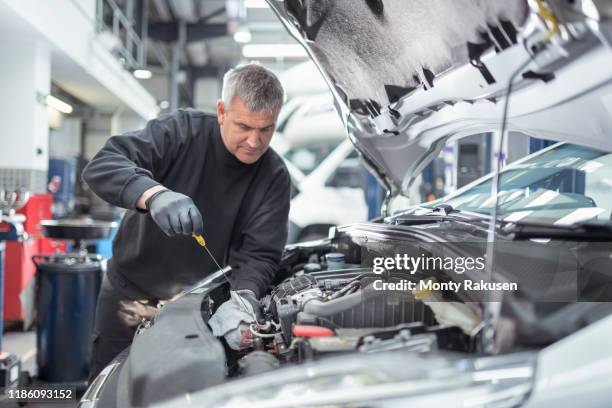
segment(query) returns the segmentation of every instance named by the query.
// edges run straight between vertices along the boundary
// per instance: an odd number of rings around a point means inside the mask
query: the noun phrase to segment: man
[[[191,110],[180,110],[150,121],[144,129],[112,137],[84,170],[83,178],[96,194],[111,204],[128,209],[113,243],[113,253],[98,301],[94,334],[90,381],[120,352],[130,344],[137,326],[142,320],[155,314],[159,302],[170,298],[218,268],[192,237],[192,233],[204,235],[209,249],[220,262],[232,266],[232,287],[240,297],[240,302],[257,308],[257,302],[271,282],[285,242],[290,194],[290,179],[281,157],[268,148],[283,100],[283,88],[273,72],[257,64],[246,64],[231,70],[224,76],[221,100],[217,100],[217,116]],[[217,316],[227,322],[232,316]]]

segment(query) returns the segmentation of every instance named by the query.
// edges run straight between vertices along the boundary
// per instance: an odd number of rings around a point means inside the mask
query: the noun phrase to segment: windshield
[[[569,144],[561,144],[547,151],[535,154],[528,160],[508,166],[500,175],[499,204],[499,217],[507,221],[540,222],[561,225],[567,225],[594,219],[610,220],[612,209],[612,154],[581,146]],[[490,197],[492,178],[488,179],[456,195],[443,199],[439,203],[450,204],[454,209],[490,214],[495,201]]]

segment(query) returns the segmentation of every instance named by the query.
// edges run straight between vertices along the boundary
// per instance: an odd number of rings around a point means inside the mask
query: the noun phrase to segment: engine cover
[[[301,313],[298,314],[297,320],[298,324],[317,324],[323,326],[330,326],[334,328],[365,328],[394,326],[404,323],[421,322],[427,324],[434,324],[435,320],[431,309],[421,302],[416,300],[411,294],[404,293],[398,295],[383,291],[371,291],[366,289],[331,300],[312,299],[303,304]]]
[[[291,330],[293,324],[325,326],[333,329],[344,328],[378,328],[395,326],[406,323],[419,322],[428,325],[435,324],[434,314],[429,307],[414,298],[412,294],[407,292],[393,293],[362,288],[354,279],[321,279],[309,274],[302,274],[286,280],[273,290],[270,301],[269,308],[275,320],[279,322],[286,342],[290,342],[292,337]],[[352,292],[346,290],[350,285],[354,287]],[[340,293],[345,290],[346,294]]]

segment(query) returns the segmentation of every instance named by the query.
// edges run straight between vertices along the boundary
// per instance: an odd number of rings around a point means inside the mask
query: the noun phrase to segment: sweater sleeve
[[[89,186],[99,197],[113,205],[127,209],[136,210],[137,201],[144,192],[155,185],[159,185],[160,176],[165,173],[190,135],[188,121],[188,112],[180,110],[148,122],[144,129],[126,133],[122,135],[112,136],[84,169],[82,177]]]
[[[234,289],[248,289],[253,291],[259,299],[263,295],[273,280],[287,239],[287,231],[291,182],[287,171],[283,164],[281,175],[269,175],[274,178],[265,195],[264,200],[247,222],[246,226],[242,231],[241,245],[231,246],[229,253],[229,263],[233,269],[232,276]]]

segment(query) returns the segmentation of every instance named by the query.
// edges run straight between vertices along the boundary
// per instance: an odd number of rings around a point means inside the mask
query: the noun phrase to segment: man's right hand
[[[201,236],[203,232],[203,220],[200,212],[193,202],[188,196],[169,190],[165,190],[158,193],[151,198],[148,203],[148,208],[152,218],[165,234],[172,236],[179,234],[190,235],[194,233]]]

